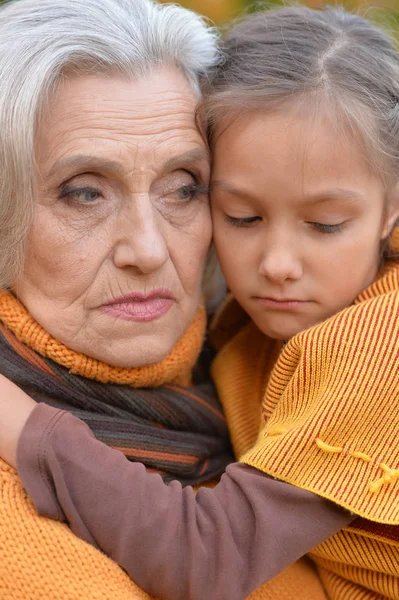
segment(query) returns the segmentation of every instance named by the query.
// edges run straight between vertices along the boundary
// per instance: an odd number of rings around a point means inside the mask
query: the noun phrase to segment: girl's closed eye
[[[312,228],[313,229],[320,233],[325,234],[331,234],[341,232],[345,224],[345,222],[338,223],[336,224],[328,224],[316,222],[307,222]]]
[[[261,218],[260,216],[244,217],[235,217],[226,214],[225,217],[225,222],[229,223],[235,227],[249,227],[262,219]]]

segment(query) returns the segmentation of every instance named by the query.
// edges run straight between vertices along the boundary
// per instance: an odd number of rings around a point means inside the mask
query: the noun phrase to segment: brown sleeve
[[[215,489],[201,488],[196,495],[191,487],[183,489],[177,481],[165,486],[160,476],[147,473],[143,465],[127,461],[123,454],[108,447],[96,440],[86,425],[68,413],[40,404],[32,413],[23,431],[18,448],[18,471],[40,514],[57,519],[66,519],[76,534],[99,547],[122,566],[143,589],[165,600],[217,600],[241,600],[312,548],[348,524],[354,517],[342,509],[316,495],[268,477],[259,471],[242,464],[231,464]]]

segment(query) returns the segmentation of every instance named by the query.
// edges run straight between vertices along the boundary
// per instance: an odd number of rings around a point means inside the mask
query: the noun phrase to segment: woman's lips
[[[148,294],[143,294],[135,293],[122,296],[101,306],[100,310],[111,316],[131,321],[138,321],[142,322],[155,320],[160,318],[166,314],[172,306],[175,301],[172,293],[167,290],[155,290]]]
[[[257,300],[266,308],[283,311],[295,311],[300,309],[302,306],[308,302],[300,300],[294,299],[277,299],[266,297],[256,297],[256,301]]]

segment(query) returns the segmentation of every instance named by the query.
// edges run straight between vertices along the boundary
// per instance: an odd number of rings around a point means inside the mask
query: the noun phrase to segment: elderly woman
[[[0,295],[0,371],[45,404],[70,411],[85,421],[100,440],[163,474],[165,479],[179,479],[182,483],[197,484],[216,479],[231,459],[226,429],[219,405],[199,390],[195,393],[176,386],[189,384],[204,339],[205,313],[201,302],[203,273],[211,239],[211,225],[206,193],[209,174],[208,148],[194,118],[199,95],[199,79],[217,59],[215,36],[196,15],[175,6],[161,6],[147,0],[22,0],[3,7],[0,12],[0,98],[1,232],[0,275],[3,291]],[[149,597],[109,558],[73,535],[66,525],[38,517],[14,470],[0,463],[0,596],[12,599],[125,599]],[[255,592],[253,599],[302,597],[323,598],[323,593],[311,570],[298,563],[273,583]],[[9,421],[11,433],[19,423]]]
[[[100,438],[166,473],[195,483],[216,478],[228,462],[228,440],[219,409],[165,390],[159,402],[149,393],[137,395],[132,388],[114,384],[142,387],[190,383],[192,370],[202,345],[205,326],[201,281],[212,234],[206,191],[209,174],[208,149],[194,119],[199,95],[198,79],[217,58],[214,33],[195,15],[179,7],[158,5],[146,0],[27,0],[3,6],[0,12],[0,98],[1,230],[0,277],[3,290],[0,297],[2,370],[36,397],[85,417]],[[0,595],[2,599],[141,598],[145,596],[115,563],[74,536],[65,526],[37,517],[15,473],[2,462],[0,474]]]

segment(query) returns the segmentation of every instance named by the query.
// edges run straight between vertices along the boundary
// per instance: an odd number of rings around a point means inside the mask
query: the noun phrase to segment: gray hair
[[[34,137],[44,105],[62,79],[64,73],[70,70],[80,73],[117,73],[137,78],[158,66],[172,64],[180,68],[200,98],[199,80],[218,59],[216,31],[208,26],[200,16],[179,6],[158,4],[152,0],[17,0],[0,7],[0,278],[0,287],[10,287],[23,265],[25,239],[33,218],[36,186],[34,156]]]
[[[273,111],[284,110],[289,106],[304,106],[323,111],[327,105],[335,125],[349,128],[360,143],[369,166],[387,181],[396,182],[399,176],[399,61],[398,54],[389,36],[366,19],[339,8],[316,10],[297,6],[262,11],[246,18],[232,29],[225,39],[223,48],[224,60],[212,70],[207,89],[207,101],[203,108],[203,115],[210,132],[211,141],[216,126],[222,121],[235,118],[238,113],[254,110]]]

